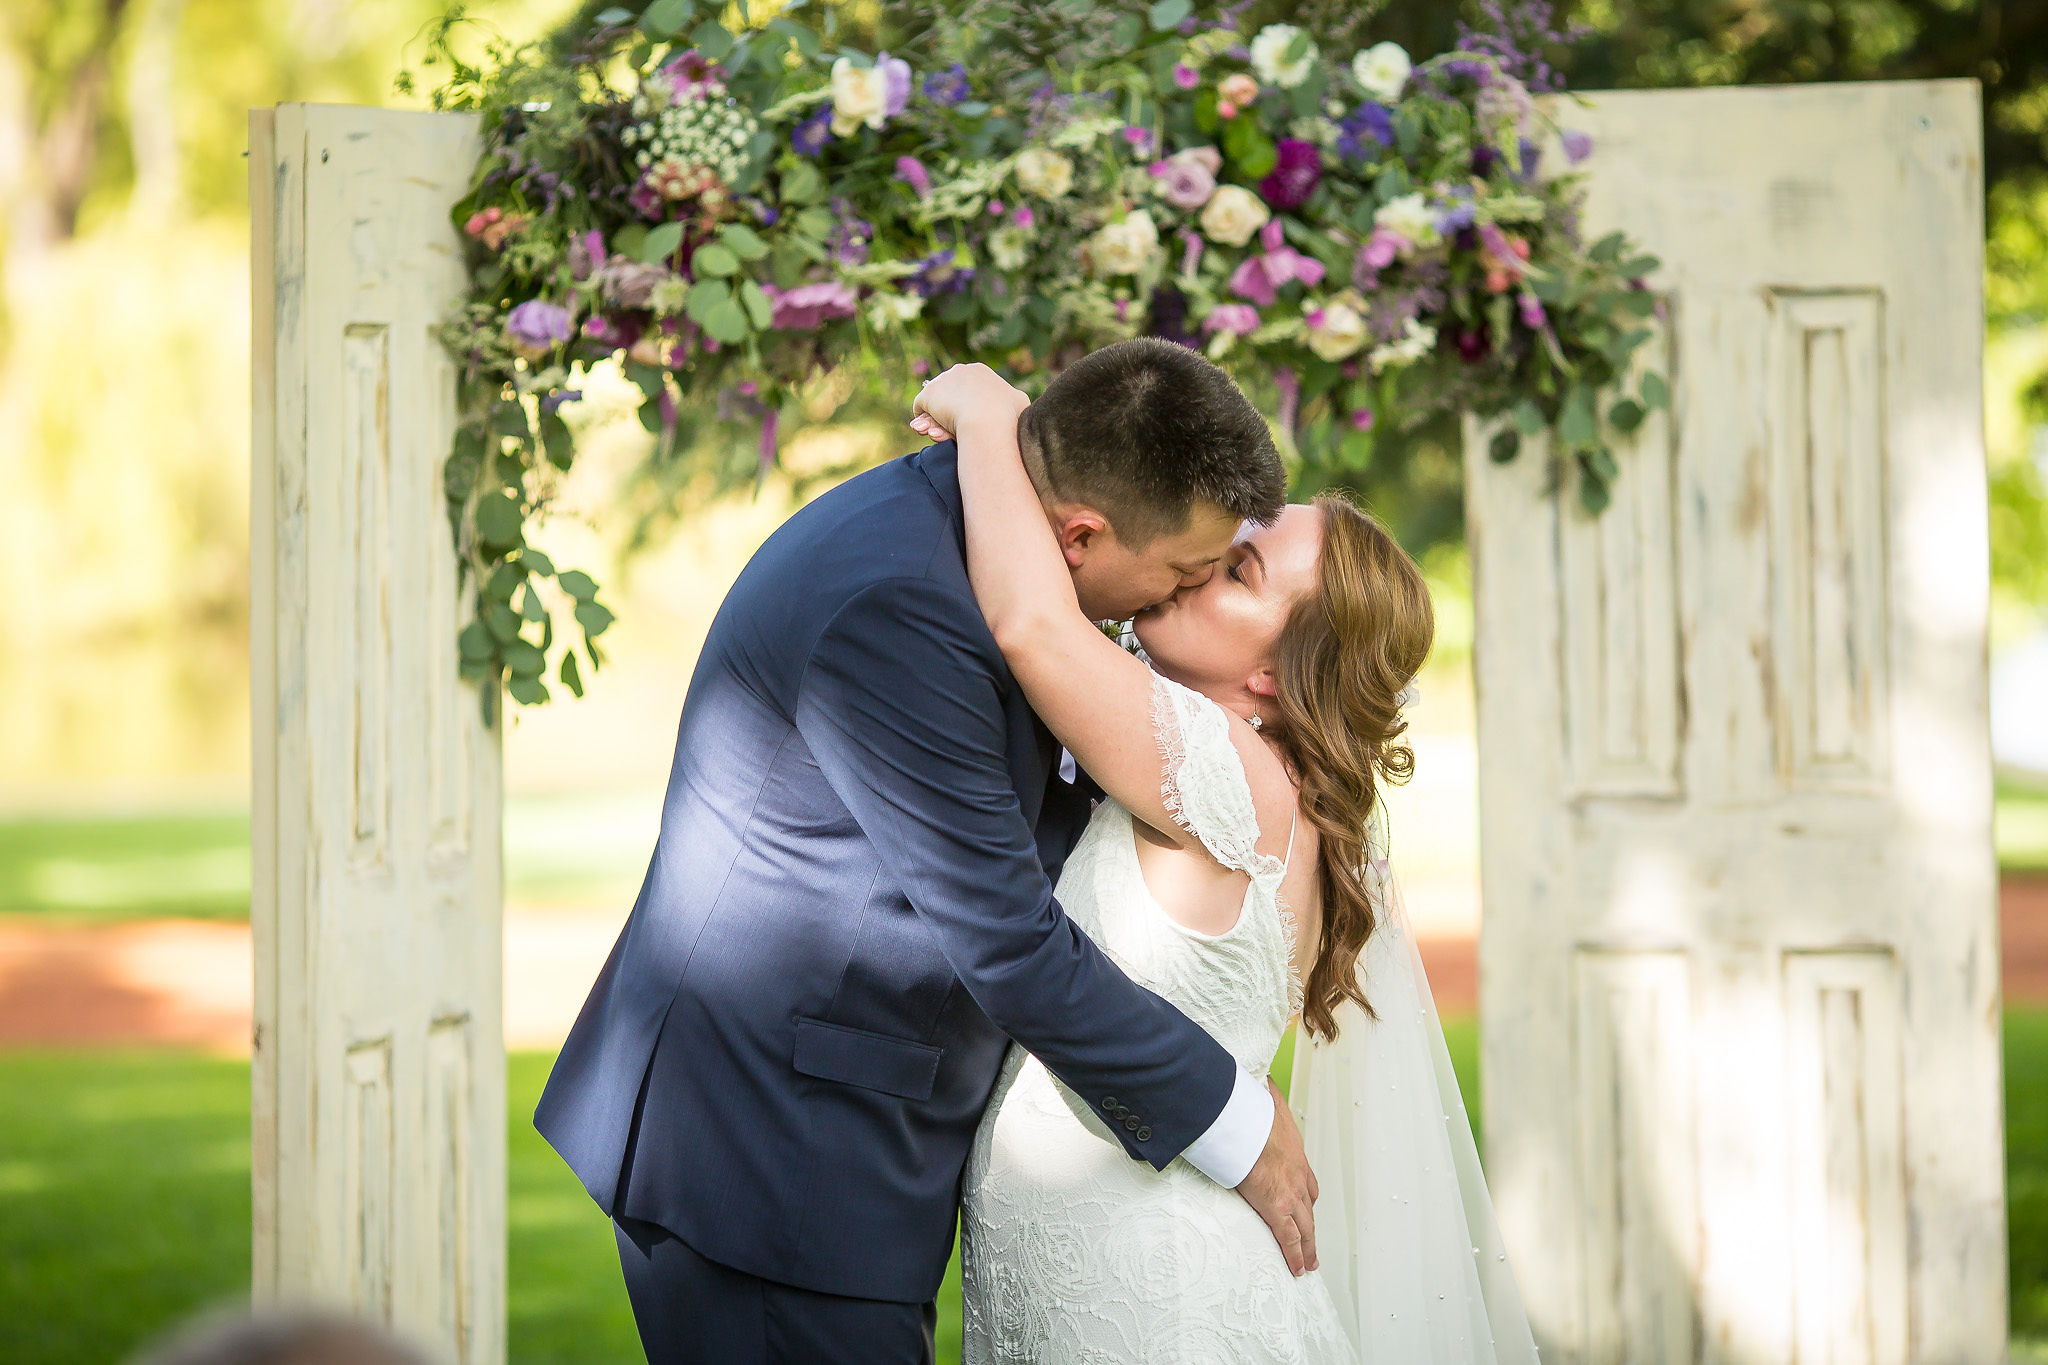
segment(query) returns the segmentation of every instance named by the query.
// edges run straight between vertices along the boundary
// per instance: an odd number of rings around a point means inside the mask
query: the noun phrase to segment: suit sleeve
[[[923,578],[900,578],[869,586],[838,611],[813,648],[799,692],[796,724],[827,780],[872,842],[884,867],[928,924],[964,987],[992,1021],[1091,1105],[1132,1155],[1161,1169],[1209,1129],[1226,1107],[1240,1070],[1225,1049],[1175,1007],[1129,979],[1061,910],[1040,862],[1007,765],[1003,698],[993,643],[955,595]]]

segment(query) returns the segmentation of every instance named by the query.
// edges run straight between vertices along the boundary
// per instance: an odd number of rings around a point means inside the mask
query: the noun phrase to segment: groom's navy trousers
[[[950,1254],[964,1159],[1010,1038],[1024,1044],[1086,1103],[1127,1117],[1112,1129],[1131,1157],[1162,1168],[1214,1122],[1232,1091],[1236,1065],[1220,1045],[1168,1003],[1126,978],[1059,908],[1051,881],[1088,817],[1087,796],[1054,774],[1057,747],[1014,683],[974,601],[966,573],[954,445],[947,441],[861,474],[799,510],[752,558],[718,612],[687,690],[657,844],[636,904],[560,1055],[535,1115],[538,1128],[622,1229],[621,1246],[649,1354],[662,1361],[754,1359],[689,1332],[732,1307],[686,1311],[711,1281],[700,1262],[819,1299],[894,1303],[895,1322],[922,1326]],[[764,1347],[760,1360],[911,1360],[881,1333],[823,1355]],[[692,1255],[634,1255],[652,1228],[671,1234]],[[784,1339],[803,1300],[783,1294]],[[685,1310],[662,1314],[660,1283]]]

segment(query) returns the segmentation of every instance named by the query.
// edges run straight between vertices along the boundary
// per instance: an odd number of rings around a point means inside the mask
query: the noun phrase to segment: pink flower
[[[1371,430],[1376,420],[1375,414],[1371,409],[1355,409],[1351,414],[1351,423],[1357,431],[1366,431]]]
[[[1394,262],[1400,251],[1410,245],[1405,237],[1389,229],[1377,228],[1361,251],[1361,258],[1367,266],[1374,270],[1383,269]]]
[[[1142,153],[1150,149],[1153,139],[1153,133],[1148,129],[1139,125],[1126,125],[1121,132],[1123,140],[1137,152]]]
[[[1519,296],[1518,303],[1519,316],[1524,325],[1532,330],[1540,329],[1546,321],[1546,314],[1541,302],[1534,294],[1525,292]]]
[[[1235,118],[1238,112],[1238,107],[1233,101],[1219,99],[1216,108],[1217,114],[1220,119],[1227,121]]]
[[[1030,206],[1021,204],[1012,211],[1011,222],[1019,228],[1029,229],[1035,222],[1035,213]]]
[[[772,305],[771,328],[787,330],[814,330],[828,320],[852,316],[856,307],[856,296],[845,283],[835,280],[807,284],[785,291],[771,284],[762,286]]]
[[[1270,307],[1276,301],[1278,288],[1295,281],[1311,288],[1322,280],[1326,270],[1322,263],[1285,245],[1282,239],[1280,223],[1276,220],[1268,222],[1261,230],[1262,253],[1246,259],[1232,274],[1228,286],[1232,291],[1252,300],[1262,307]]]
[[[1162,160],[1153,162],[1149,168],[1156,180],[1155,191],[1171,205],[1185,211],[1194,211],[1206,204],[1217,188],[1214,173],[1202,159],[1183,152]]]
[[[1224,331],[1239,335],[1245,335],[1254,332],[1261,323],[1257,309],[1248,304],[1225,303],[1215,306],[1203,319],[1201,329],[1206,335]]]
[[[1217,86],[1219,101],[1227,101],[1240,109],[1257,99],[1259,91],[1258,81],[1251,75],[1244,72],[1236,72],[1222,79]]]
[[[908,184],[919,198],[925,198],[930,192],[930,179],[928,171],[921,161],[914,156],[904,155],[898,158],[895,164],[895,177]]]
[[[1199,72],[1194,68],[1178,61],[1172,69],[1172,77],[1176,86],[1183,91],[1194,89],[1199,82]]]

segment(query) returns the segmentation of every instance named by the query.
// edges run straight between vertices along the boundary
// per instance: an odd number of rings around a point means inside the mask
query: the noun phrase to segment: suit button
[[[1141,1125],[1139,1119],[1134,1115],[1124,1117],[1124,1126],[1127,1130],[1135,1133]]]
[[[1152,1137],[1152,1130],[1148,1127],[1141,1126],[1135,1134],[1136,1140],[1142,1143],[1150,1141]]]
[[[1118,1107],[1116,1099],[1112,1096],[1105,1096],[1101,1102],[1101,1107],[1106,1111],[1115,1111]]]

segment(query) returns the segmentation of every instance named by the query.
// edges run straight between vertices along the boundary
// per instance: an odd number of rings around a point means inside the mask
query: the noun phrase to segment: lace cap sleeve
[[[1262,878],[1277,877],[1283,870],[1282,859],[1255,851],[1260,832],[1250,784],[1229,730],[1229,717],[1222,707],[1201,694],[1156,673],[1152,683],[1152,720],[1162,762],[1162,800],[1168,813],[1180,827],[1198,839],[1221,865]]]

